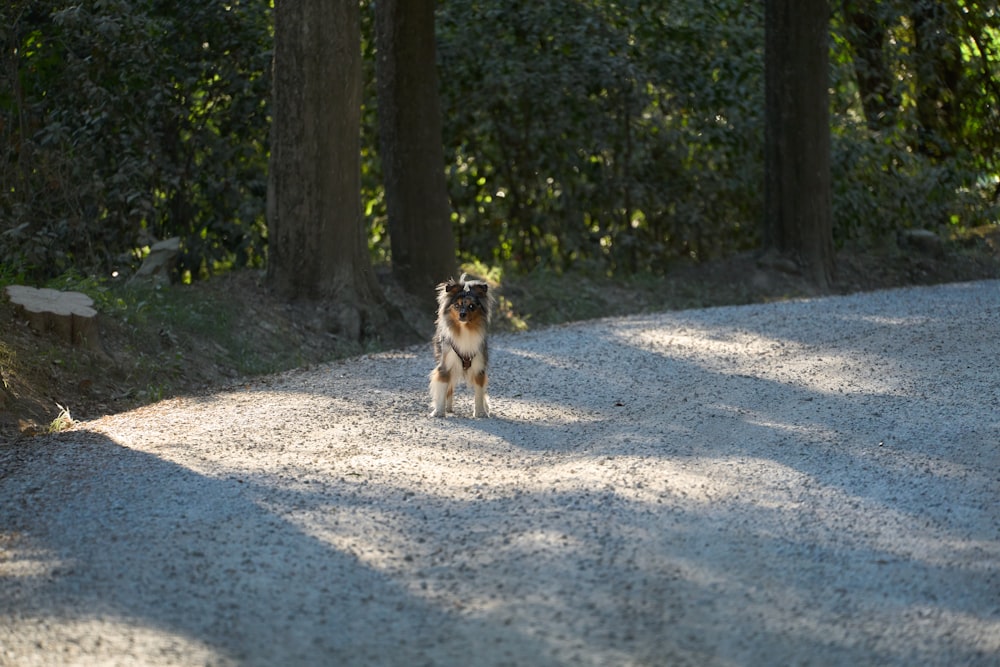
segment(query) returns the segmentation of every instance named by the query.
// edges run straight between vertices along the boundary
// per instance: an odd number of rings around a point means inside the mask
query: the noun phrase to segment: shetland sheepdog
[[[474,390],[473,417],[488,417],[488,404],[486,395],[488,358],[487,332],[492,313],[492,298],[484,281],[471,279],[464,273],[458,281],[452,279],[437,286],[438,315],[433,343],[436,366],[430,375],[430,391],[433,417],[444,417],[447,412],[453,412],[454,389],[459,379],[464,379]]]

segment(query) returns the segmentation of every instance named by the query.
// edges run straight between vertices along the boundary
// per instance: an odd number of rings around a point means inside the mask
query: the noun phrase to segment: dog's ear
[[[443,284],[444,290],[447,294],[452,295],[456,294],[462,291],[463,288],[461,283],[457,282],[453,279],[450,279],[448,282]]]
[[[488,289],[488,285],[484,282],[478,282],[468,285],[469,288],[477,298],[481,299],[485,299],[487,295]]]

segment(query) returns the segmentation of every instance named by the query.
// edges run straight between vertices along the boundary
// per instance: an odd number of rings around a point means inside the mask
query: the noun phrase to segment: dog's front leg
[[[449,396],[453,393],[451,383],[450,373],[442,367],[438,367],[431,373],[431,377],[429,389],[432,403],[432,412],[430,416],[435,417],[444,417],[449,404]]]
[[[478,418],[481,417],[489,417],[486,389],[488,379],[485,369],[473,377],[474,393],[474,409],[473,416]]]

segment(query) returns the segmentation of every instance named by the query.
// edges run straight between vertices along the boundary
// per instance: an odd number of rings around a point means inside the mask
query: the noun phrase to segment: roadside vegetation
[[[0,441],[12,443],[22,438],[67,427],[76,421],[94,418],[179,395],[195,395],[224,387],[237,388],[257,382],[262,376],[400,346],[375,336],[363,345],[338,339],[310,323],[309,315],[274,298],[266,288],[262,271],[247,268],[188,285],[178,284],[165,288],[137,287],[63,278],[49,285],[83,291],[93,297],[100,312],[102,352],[68,346],[31,330],[14,314],[7,300],[0,300]],[[495,327],[498,332],[515,332],[592,318],[666,310],[731,305],[812,296],[809,285],[796,276],[759,267],[750,253],[710,262],[690,262],[663,276],[609,277],[603,274],[559,273],[539,269],[529,273],[509,272],[474,264],[464,267],[494,281],[502,297]],[[1000,235],[994,227],[947,243],[944,255],[915,254],[890,247],[876,252],[843,250],[838,257],[838,293],[911,285],[1000,278]],[[428,344],[434,315],[412,302],[383,268],[378,274],[391,297],[402,304],[409,350],[432,361]]]
[[[265,286],[268,246],[266,214],[273,32],[271,0],[206,3],[16,0],[0,7],[0,276],[0,282],[84,291],[101,312],[102,351],[69,349],[27,329],[0,298],[0,407],[5,434],[31,433],[108,412],[297,367],[422,340],[434,316],[393,281],[378,133],[373,2],[362,2],[361,29],[364,64],[360,193],[369,258],[400,319],[353,342],[331,336],[308,306],[277,300]],[[812,295],[800,276],[755,261],[763,213],[764,87],[762,4],[733,0],[704,3],[650,0],[514,3],[503,0],[438,2],[435,22],[447,189],[459,261],[496,284],[502,296],[498,329],[514,331],[594,317]],[[831,173],[837,292],[998,276],[996,249],[1000,199],[1000,12],[975,0],[835,3],[830,24]],[[171,287],[129,284],[153,243],[173,236],[182,242]],[[929,231],[941,244],[928,250],[903,243],[908,230]]]

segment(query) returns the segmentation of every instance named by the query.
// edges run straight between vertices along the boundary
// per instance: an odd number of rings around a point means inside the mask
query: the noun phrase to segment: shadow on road
[[[56,650],[97,654],[122,644],[136,655],[194,656],[245,664],[546,665],[993,664],[1000,646],[1000,450],[1000,388],[971,358],[998,321],[992,301],[959,321],[950,301],[920,302],[904,314],[861,298],[679,313],[601,322],[497,339],[492,377],[495,418],[477,421],[460,414],[440,421],[426,418],[426,360],[408,354],[360,359],[198,401],[149,425],[168,434],[154,456],[96,433],[71,433],[0,452],[0,644],[31,653],[39,634]],[[139,629],[154,631],[145,650],[120,638]]]
[[[153,655],[169,663],[194,664],[196,655],[207,655],[210,664],[229,663],[261,665],[370,664],[463,664],[468,646],[496,646],[496,663],[545,652],[515,630],[460,615],[425,602],[408,589],[419,582],[397,581],[302,531],[261,504],[281,490],[235,478],[210,478],[159,458],[121,446],[95,433],[74,433],[38,440],[17,450],[0,451],[0,547],[0,627],[0,646],[19,664],[66,662],[102,661],[143,664]],[[316,512],[338,511],[319,494],[302,500]],[[38,642],[29,634],[44,627],[58,629]],[[505,654],[505,646],[516,648],[516,654]],[[131,640],[116,636],[133,633]]]

